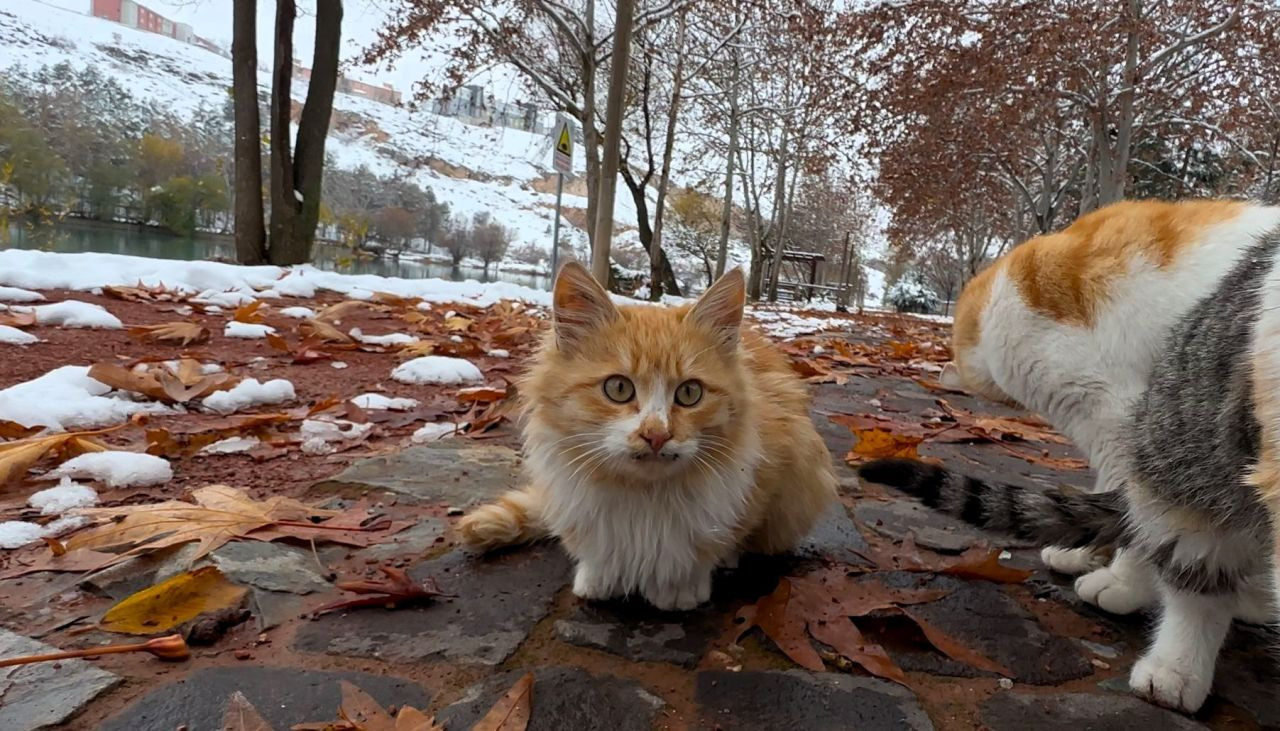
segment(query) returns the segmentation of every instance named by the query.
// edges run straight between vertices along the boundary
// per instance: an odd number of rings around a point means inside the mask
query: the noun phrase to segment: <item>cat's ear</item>
[[[571,348],[593,329],[616,319],[619,315],[606,290],[598,284],[587,269],[577,262],[571,261],[561,267],[553,288],[553,321],[557,345],[562,348]]]
[[[735,346],[740,338],[740,330],[746,298],[745,279],[740,269],[732,269],[722,276],[707,289],[690,311],[688,317],[690,321],[695,322],[716,332],[723,340],[726,345]]]

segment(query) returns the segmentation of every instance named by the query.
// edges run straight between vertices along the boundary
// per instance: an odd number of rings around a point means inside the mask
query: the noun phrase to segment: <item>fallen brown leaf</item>
[[[208,329],[197,323],[185,321],[177,321],[154,325],[138,326],[129,328],[130,335],[144,342],[173,342],[184,346],[207,341],[211,334]]]
[[[343,680],[340,684],[342,699],[338,712],[339,720],[330,722],[297,724],[291,727],[291,731],[443,731],[443,727],[420,711],[410,706],[403,706],[394,717],[373,698],[350,682]]]
[[[36,324],[36,317],[34,312],[21,312],[10,310],[4,312],[0,312],[0,325],[18,328],[28,327]]]
[[[440,589],[433,578],[429,578],[420,583],[414,581],[401,569],[383,565],[378,567],[387,579],[379,581],[354,580],[337,582],[336,586],[341,590],[362,595],[358,597],[337,601],[318,608],[312,612],[317,615],[329,612],[362,607],[380,607],[391,609],[402,606],[432,602],[438,596],[447,596]]]
[[[366,309],[371,306],[369,302],[354,300],[347,300],[327,307],[318,312],[314,319],[320,321],[327,323],[334,323],[340,321],[349,315],[354,313],[359,310]]]
[[[355,342],[348,334],[344,333],[328,322],[318,318],[299,323],[298,330],[305,340],[329,343],[338,343],[343,344]]]
[[[238,307],[234,310],[232,319],[237,322],[249,324],[259,324],[264,321],[264,317],[260,310],[263,306],[262,300],[254,300]]]
[[[0,485],[22,478],[31,467],[47,456],[52,456],[61,461],[84,453],[105,451],[106,447],[93,438],[122,428],[128,424],[124,424],[109,428],[77,432],[69,432],[37,437],[33,437],[0,443]]]
[[[237,690],[230,695],[222,721],[221,731],[273,731],[272,727],[266,722],[243,694]]]
[[[99,624],[102,629],[112,632],[131,634],[152,634],[169,630],[207,613],[239,606],[247,592],[247,588],[231,583],[215,566],[205,566],[192,571],[186,571],[131,595],[107,610]]]
[[[532,690],[534,679],[533,673],[525,673],[495,704],[486,715],[473,726],[471,731],[525,731],[531,717]]]
[[[845,459],[851,462],[866,459],[888,457],[918,458],[917,448],[927,436],[927,432],[917,424],[908,424],[885,417],[869,415],[832,414],[828,416],[831,421],[848,427],[858,440]]]
[[[923,553],[917,546],[913,536],[909,535],[891,549],[868,549],[862,554],[882,570],[892,571],[896,570],[950,574],[965,578],[986,580],[998,583],[1021,583],[1032,575],[1031,571],[1008,567],[999,563],[1000,550],[984,545],[971,547],[959,556],[943,556],[931,553]]]

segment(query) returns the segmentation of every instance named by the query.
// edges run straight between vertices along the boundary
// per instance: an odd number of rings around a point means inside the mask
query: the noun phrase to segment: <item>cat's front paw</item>
[[[575,570],[572,590],[577,597],[587,600],[605,600],[610,598],[614,595],[613,582],[609,581],[602,573],[584,563],[579,563]]]
[[[1079,548],[1069,549],[1054,547],[1047,547],[1041,550],[1041,558],[1043,563],[1055,572],[1071,576],[1079,575],[1096,569],[1105,564],[1104,559],[1090,548]]]
[[[1213,680],[1213,666],[1197,667],[1195,663],[1184,657],[1161,657],[1149,655],[1143,657],[1135,664],[1130,677],[1130,687],[1137,695],[1162,706],[1192,714],[1198,710],[1207,698]]]
[[[665,611],[684,611],[691,610],[710,600],[712,579],[710,571],[705,571],[684,582],[676,582],[666,583],[647,588],[642,592],[645,599],[657,609]]]
[[[1076,579],[1075,591],[1082,600],[1112,614],[1125,615],[1138,611],[1153,603],[1158,597],[1153,588],[1139,577],[1130,577],[1116,571],[1113,566],[1106,566]]]

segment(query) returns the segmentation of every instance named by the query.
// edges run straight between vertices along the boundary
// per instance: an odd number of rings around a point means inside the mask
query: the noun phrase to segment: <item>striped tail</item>
[[[541,505],[541,494],[530,490],[510,490],[493,502],[480,506],[462,518],[457,527],[465,543],[475,548],[486,550],[535,541],[546,536],[546,531],[537,518]]]
[[[862,479],[896,488],[920,499],[926,506],[957,517],[974,525],[1043,545],[1077,548],[1105,546],[1121,542],[1124,531],[1124,495],[1119,491],[1092,494],[1071,492],[1061,489],[1042,491],[1006,484],[993,484],[958,474],[934,465],[909,459],[890,458],[864,463],[857,471]]]

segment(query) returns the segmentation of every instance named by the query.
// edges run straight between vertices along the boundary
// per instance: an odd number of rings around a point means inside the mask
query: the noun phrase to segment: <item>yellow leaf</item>
[[[399,355],[405,358],[413,358],[425,356],[433,354],[436,349],[436,345],[428,341],[423,340],[418,342],[407,343],[402,346]]]
[[[347,300],[327,307],[323,309],[317,314],[315,319],[326,322],[331,323],[337,322],[356,311],[370,307],[370,303],[364,301],[354,300]]]
[[[446,318],[445,323],[446,328],[450,331],[457,332],[463,332],[469,330],[475,321],[464,316],[456,315],[451,317]]]
[[[877,458],[896,457],[916,459],[919,457],[917,450],[918,445],[923,441],[921,437],[910,435],[898,434],[882,429],[855,430],[858,441],[849,457]]]
[[[0,485],[23,477],[32,466],[53,449],[61,445],[66,439],[65,434],[56,436],[39,438],[6,444],[0,447]]]
[[[260,300],[253,300],[237,308],[233,314],[233,320],[239,322],[249,324],[258,324],[263,322],[263,314],[259,311],[263,304]]]
[[[352,338],[339,330],[333,325],[323,320],[317,318],[299,323],[298,331],[305,338],[310,339],[315,338],[324,342],[339,343],[347,343],[352,342]]]
[[[207,566],[183,573],[129,596],[108,610],[99,624],[103,630],[128,634],[152,634],[169,630],[206,613],[239,606],[248,590],[231,582],[215,567]]]

